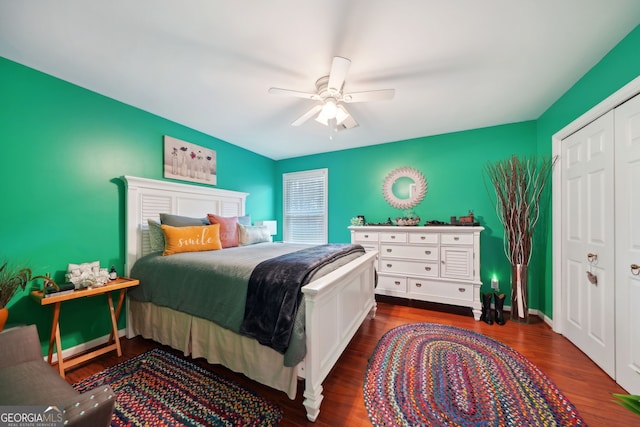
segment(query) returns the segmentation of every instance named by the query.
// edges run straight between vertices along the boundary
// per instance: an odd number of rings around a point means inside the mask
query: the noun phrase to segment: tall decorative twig
[[[535,156],[520,158],[514,155],[507,159],[487,164],[486,171],[495,193],[495,203],[497,216],[504,227],[503,249],[511,264],[512,270],[511,314],[513,319],[528,322],[528,297],[527,282],[528,266],[532,253],[532,242],[534,230],[539,218],[540,208],[540,198],[557,158],[547,158],[539,159]]]
[[[544,158],[539,160],[536,156],[520,158],[514,155],[508,159],[486,164],[486,171],[495,193],[495,203],[497,215],[505,230],[504,251],[506,256],[513,265],[519,264],[528,265],[531,257],[533,233],[539,217],[541,195],[557,158]]]

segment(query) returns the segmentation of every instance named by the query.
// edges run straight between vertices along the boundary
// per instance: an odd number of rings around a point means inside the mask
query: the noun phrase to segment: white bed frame
[[[376,252],[369,252],[344,266],[308,284],[302,289],[306,308],[306,341],[307,353],[305,359],[297,368],[297,375],[305,379],[304,403],[309,421],[315,421],[319,415],[323,389],[322,383],[368,314],[375,316],[376,306],[374,294],[375,273],[374,266]],[[147,219],[158,219],[161,212],[194,217],[205,217],[208,212],[223,216],[240,216],[245,214],[245,203],[248,193],[127,176],[123,178],[126,188],[126,240],[127,250],[125,270],[127,274],[137,259],[150,252]],[[129,326],[131,320],[127,318],[127,334],[130,338],[134,335]]]

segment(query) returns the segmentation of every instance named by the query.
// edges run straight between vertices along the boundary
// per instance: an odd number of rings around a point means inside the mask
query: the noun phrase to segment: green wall
[[[162,158],[163,134],[217,150],[217,187],[248,192],[247,211],[256,220],[274,218],[274,189],[275,161],[180,125],[4,59],[0,57],[0,128],[1,132],[0,177],[3,205],[0,227],[0,258],[30,266],[36,274],[52,273],[55,280],[62,280],[67,264],[99,260],[103,268],[113,264],[122,273],[125,258],[124,219],[124,187],[119,177],[124,174],[162,180]],[[61,329],[65,348],[105,335],[110,330],[106,301],[100,297],[64,303],[61,316]],[[38,306],[24,291],[10,301],[9,324],[36,323],[43,343],[48,336],[51,326],[51,308]],[[124,327],[124,314],[119,325]]]
[[[414,210],[424,219],[448,220],[451,215],[460,216],[472,209],[486,229],[481,238],[481,277],[486,290],[492,274],[498,275],[502,290],[508,293],[509,267],[502,249],[502,231],[483,181],[483,168],[487,161],[498,160],[514,154],[551,154],[551,136],[600,101],[640,74],[640,27],[634,30],[537,120],[291,159],[276,162],[228,143],[1,58],[0,63],[0,122],[2,150],[0,176],[4,204],[0,224],[0,258],[22,263],[32,267],[36,274],[50,272],[60,281],[68,263],[99,260],[104,267],[113,264],[121,272],[124,264],[124,188],[118,177],[128,175],[162,179],[162,135],[169,135],[216,150],[218,162],[218,187],[249,192],[247,210],[255,220],[281,218],[281,173],[318,168],[329,168],[329,241],[349,242],[348,224],[351,217],[362,214],[370,221],[378,222],[402,214],[384,202],[381,190],[384,176],[397,167],[408,166],[420,169],[428,180],[428,190],[425,200]],[[65,303],[61,321],[64,348],[105,335],[109,327],[104,301],[85,300]],[[531,292],[531,307],[540,309],[548,316],[552,315],[551,248],[550,208],[547,204],[535,242],[541,250],[534,253],[531,283],[540,283]],[[23,291],[11,301],[9,323],[37,323],[43,344],[51,327],[50,309],[38,307]]]
[[[631,32],[551,106],[537,119],[538,152],[543,155],[551,155],[552,145],[552,136],[577,118],[640,75],[640,25]],[[544,272],[545,285],[539,307],[551,318],[553,301],[552,264],[553,259],[551,217],[550,213],[544,217],[545,221],[541,226],[545,231],[538,236],[539,247],[546,247],[545,262],[537,267]]]
[[[277,165],[278,174],[309,169],[329,168],[329,242],[350,242],[349,224],[352,217],[364,214],[368,222],[381,222],[401,216],[403,212],[390,206],[385,200],[382,193],[382,184],[387,174],[397,168],[406,166],[416,168],[424,174],[428,184],[428,190],[425,198],[414,210],[423,220],[434,219],[449,222],[451,216],[466,215],[471,209],[485,230],[481,235],[481,279],[485,285],[482,289],[489,290],[491,277],[494,273],[500,281],[500,290],[509,293],[509,264],[504,254],[502,244],[503,229],[498,220],[485,183],[484,169],[487,162],[504,159],[512,155],[530,155],[536,153],[536,123],[531,121],[505,125],[340,151],[279,161]],[[277,203],[276,209],[281,209],[281,203]]]

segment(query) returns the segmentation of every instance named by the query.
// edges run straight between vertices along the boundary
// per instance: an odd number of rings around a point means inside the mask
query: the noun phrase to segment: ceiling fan
[[[395,93],[394,89],[377,90],[360,92],[344,93],[343,88],[345,80],[351,61],[346,58],[335,56],[333,60],[330,75],[319,78],[316,82],[317,93],[310,93],[271,87],[268,93],[279,95],[309,99],[319,103],[290,124],[294,126],[300,126],[314,116],[317,122],[329,127],[331,139],[333,133],[339,130],[349,129],[358,126],[357,122],[348,112],[344,105],[350,103],[375,101],[392,99]]]

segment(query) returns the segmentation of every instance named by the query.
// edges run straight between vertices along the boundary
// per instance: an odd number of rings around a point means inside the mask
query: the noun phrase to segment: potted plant
[[[495,194],[495,203],[497,216],[504,227],[504,241],[503,246],[505,254],[511,264],[511,316],[512,320],[524,323],[528,323],[528,267],[532,252],[532,239],[539,216],[541,195],[557,158],[543,158],[539,159],[535,156],[520,158],[513,155],[509,158],[494,162],[489,162],[486,166],[486,172]]]
[[[640,416],[640,395],[615,394],[612,395],[617,399],[616,402],[622,406],[626,408],[635,414]]]
[[[32,276],[32,272],[30,268],[11,265],[7,262],[5,262],[0,268],[0,331],[2,331],[8,317],[8,309],[5,307],[20,287],[23,291],[26,287],[27,283],[38,278],[43,278],[46,280],[51,280],[45,276]]]

